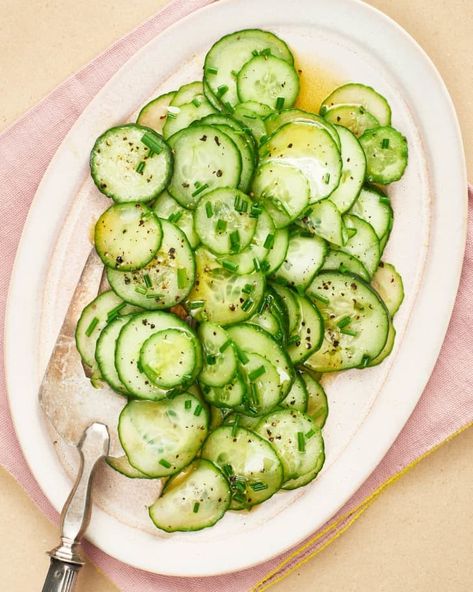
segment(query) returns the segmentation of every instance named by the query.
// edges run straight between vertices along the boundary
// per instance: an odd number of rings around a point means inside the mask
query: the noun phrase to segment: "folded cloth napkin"
[[[473,191],[470,187],[470,213],[466,254],[459,293],[451,322],[437,365],[417,407],[400,435],[381,463],[366,482],[330,522],[294,550],[255,568],[226,576],[192,579],[157,576],[131,568],[111,558],[89,544],[85,545],[88,555],[123,591],[150,592],[158,590],[165,592],[214,591],[225,592],[262,591],[281,579],[322,550],[349,527],[364,511],[386,486],[438,446],[473,423],[473,399],[470,395],[470,370],[473,365],[470,330],[473,325],[473,225],[471,215],[473,204]],[[2,189],[0,216],[2,223],[0,246],[3,261],[0,270],[0,322],[3,323],[6,290],[15,253],[25,218],[39,182],[51,158],[67,132],[84,108],[117,69],[142,46],[165,28],[192,11],[209,4],[212,0],[174,0],[155,16],[117,43],[95,60],[61,85],[0,136],[0,185]],[[40,491],[25,462],[15,436],[7,404],[4,375],[0,372],[0,463],[19,481],[43,512],[54,521],[58,520],[57,514]]]

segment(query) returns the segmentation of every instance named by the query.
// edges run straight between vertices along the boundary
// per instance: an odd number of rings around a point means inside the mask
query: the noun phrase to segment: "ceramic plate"
[[[321,94],[338,83],[353,80],[374,86],[391,102],[394,125],[408,137],[410,157],[406,176],[390,189],[395,215],[394,229],[384,258],[394,263],[404,277],[406,298],[396,318],[398,337],[393,355],[381,366],[361,372],[354,370],[324,379],[331,408],[325,431],[327,463],[316,482],[300,490],[281,493],[250,513],[229,513],[215,527],[196,533],[168,535],[155,531],[137,528],[96,506],[87,537],[98,547],[122,561],[145,570],[177,576],[210,575],[244,569],[274,557],[302,540],[329,519],[349,498],[376,467],[401,430],[413,410],[432,371],[447,328],[458,285],[464,249],[466,226],[466,177],[461,138],[454,109],[441,78],[423,51],[402,29],[379,12],[356,0],[223,0],[194,13],[162,33],[136,54],[105,86],[79,118],[54,157],[37,192],[25,226],[12,275],[6,323],[6,365],[10,406],[20,444],[35,478],[55,508],[60,509],[72,485],[56,454],[36,398],[39,384],[78,277],[90,249],[88,231],[98,207],[105,208],[108,201],[98,194],[88,177],[88,154],[95,138],[108,127],[129,119],[150,98],[200,76],[203,56],[215,39],[240,28],[263,27],[280,34],[294,51],[302,74],[304,104],[315,108]]]

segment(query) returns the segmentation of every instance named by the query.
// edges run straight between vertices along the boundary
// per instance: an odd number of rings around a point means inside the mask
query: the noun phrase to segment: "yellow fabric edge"
[[[384,490],[424,459],[467,429],[473,426],[473,421],[462,427],[412,461],[402,469],[390,477],[384,482],[357,506],[330,523],[322,530],[312,537],[302,546],[297,549],[282,561],[251,588],[250,592],[262,592],[277,583],[283,580],[292,573],[299,567],[317,555],[333,542],[351,526],[378,497]],[[306,556],[298,560],[278,577],[274,577],[282,569],[328,533],[334,530],[349,518],[348,523],[332,534],[321,546],[315,549]]]

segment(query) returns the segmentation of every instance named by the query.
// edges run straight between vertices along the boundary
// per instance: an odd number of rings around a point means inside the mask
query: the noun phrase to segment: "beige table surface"
[[[473,430],[469,430],[443,446],[388,489],[352,528],[321,554],[273,588],[274,592],[288,591],[349,592],[465,592],[473,589]],[[5,127],[72,73],[157,10],[165,1],[159,0],[0,0],[0,129]],[[473,53],[470,41],[473,31],[473,0],[369,0],[376,6],[398,21],[429,53],[445,80],[455,103],[463,130],[470,175],[473,179]],[[49,562],[43,552],[56,544],[57,530],[39,512],[22,490],[8,474],[0,469],[0,590],[14,592],[39,591]],[[90,564],[82,572],[78,592],[111,592],[117,589]]]

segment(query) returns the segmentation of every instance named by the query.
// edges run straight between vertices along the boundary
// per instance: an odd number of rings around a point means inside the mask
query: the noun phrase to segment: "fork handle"
[[[50,566],[45,581],[42,592],[71,592],[74,590],[78,573],[82,565],[78,564],[69,563],[53,557],[51,557]]]

